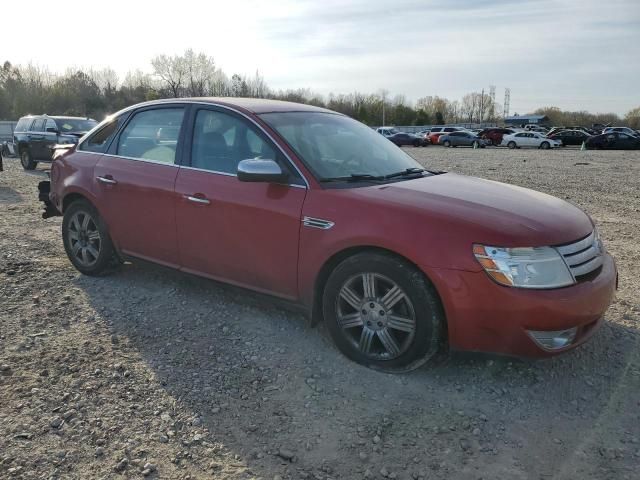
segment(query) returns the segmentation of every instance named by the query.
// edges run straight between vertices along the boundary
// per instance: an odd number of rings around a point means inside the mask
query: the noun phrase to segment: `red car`
[[[338,348],[349,358],[368,366],[389,371],[407,370],[423,363],[447,343],[449,348],[541,357],[565,351],[583,343],[598,329],[616,288],[617,274],[613,258],[605,251],[590,216],[561,199],[515,186],[449,173],[427,171],[399,148],[363,124],[335,112],[311,106],[259,99],[205,98],[154,101],[130,107],[108,118],[52,163],[51,184],[41,184],[41,195],[51,213],[63,214],[62,239],[71,263],[83,274],[102,275],[122,257],[135,257],[287,299],[304,307],[314,321],[324,321]]]
[[[443,135],[458,131],[462,131],[465,129],[458,127],[432,127],[427,137],[432,145],[439,145],[439,138]]]

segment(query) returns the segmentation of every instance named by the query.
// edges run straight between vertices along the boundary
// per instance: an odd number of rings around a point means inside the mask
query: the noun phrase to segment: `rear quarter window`
[[[23,118],[19,120],[16,126],[15,131],[17,132],[21,132],[28,131],[30,127],[34,120],[32,117],[28,117],[30,118]]]

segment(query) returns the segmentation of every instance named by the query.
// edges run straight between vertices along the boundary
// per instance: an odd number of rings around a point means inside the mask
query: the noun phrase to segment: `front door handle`
[[[185,195],[184,198],[189,201],[196,203],[206,205],[208,205],[212,202],[206,198],[201,197],[193,195]]]
[[[117,184],[117,181],[112,178],[100,176],[96,177],[96,179],[100,182],[106,184],[113,185]]]

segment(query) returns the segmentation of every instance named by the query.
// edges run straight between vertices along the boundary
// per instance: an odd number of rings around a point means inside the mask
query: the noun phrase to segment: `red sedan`
[[[425,362],[447,343],[453,349],[489,351],[522,356],[546,356],[571,349],[587,340],[598,328],[616,289],[617,273],[613,258],[605,252],[590,216],[563,200],[523,188],[460,175],[425,170],[406,153],[369,128],[345,116],[318,107],[258,99],[201,99],[159,100],[130,107],[108,118],[52,163],[51,184],[41,184],[41,195],[50,213],[63,214],[62,239],[70,260],[79,271],[90,276],[104,273],[125,256],[141,258],[187,272],[274,295],[304,306],[314,321],[324,321],[339,349],[349,358],[371,367],[391,371],[407,370]]]

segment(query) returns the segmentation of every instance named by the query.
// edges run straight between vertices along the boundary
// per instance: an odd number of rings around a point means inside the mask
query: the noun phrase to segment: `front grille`
[[[603,264],[602,246],[595,230],[591,234],[582,239],[570,244],[556,247],[559,253],[563,256],[573,275],[577,279],[591,273],[600,268]]]

